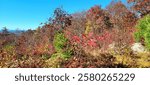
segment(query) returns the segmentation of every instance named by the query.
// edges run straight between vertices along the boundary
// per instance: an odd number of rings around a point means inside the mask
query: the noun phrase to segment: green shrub
[[[63,49],[67,41],[67,40],[62,32],[57,32],[54,37],[54,42],[53,40],[54,47],[57,52],[61,52]]]
[[[64,59],[68,59],[71,55],[72,52],[71,51],[68,46],[67,41],[68,41],[66,37],[64,36],[63,32],[57,32],[54,37],[54,42],[53,42],[55,50],[57,50],[55,51],[57,52],[50,57],[54,57],[58,56],[63,58]]]
[[[68,59],[70,56],[70,54],[65,52],[61,52],[59,53],[59,52],[54,54],[50,57],[53,58],[60,57],[64,59]]]
[[[46,61],[46,66],[44,67],[52,67],[56,68],[61,67],[62,62],[63,62],[69,58],[70,58],[72,53],[69,47],[69,44],[67,44],[68,41],[66,37],[65,37],[63,32],[57,32],[54,37],[54,42],[53,40],[54,47],[56,51],[57,52],[53,54],[50,56],[52,57],[47,60]]]
[[[144,38],[144,44],[146,45],[147,49],[149,49],[150,51],[150,15],[148,15],[139,20],[137,26],[136,25],[137,31],[137,33],[136,31],[134,35],[136,40],[138,42],[140,42],[142,38],[143,40]]]

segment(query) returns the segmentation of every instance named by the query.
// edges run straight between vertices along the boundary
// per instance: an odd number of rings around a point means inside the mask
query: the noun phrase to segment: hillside
[[[98,5],[93,6],[89,10],[71,14],[69,14],[61,8],[56,8],[54,11],[54,17],[50,17],[48,21],[40,26],[35,30],[29,30],[22,32],[18,31],[18,33],[10,32],[5,27],[0,33],[0,67],[3,68],[149,68],[150,66],[150,6],[146,4],[150,2],[149,0],[136,1],[134,0],[128,0],[128,5],[124,5],[121,1],[113,2],[104,9],[103,9]]]

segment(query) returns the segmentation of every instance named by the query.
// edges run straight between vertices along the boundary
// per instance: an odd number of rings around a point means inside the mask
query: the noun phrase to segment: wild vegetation
[[[39,27],[35,30],[28,30],[24,32],[17,34],[9,32],[6,27],[5,27],[0,34],[0,67],[3,68],[103,68],[101,67],[110,68],[150,68],[150,4],[150,0],[128,0],[127,6],[120,1],[112,1],[104,10],[98,5],[91,7],[89,10],[72,14],[69,14],[61,8],[56,8],[54,11],[54,17],[49,18],[49,19],[46,23]],[[136,52],[135,50],[142,48],[131,49],[135,43],[140,43],[143,47],[144,51]]]

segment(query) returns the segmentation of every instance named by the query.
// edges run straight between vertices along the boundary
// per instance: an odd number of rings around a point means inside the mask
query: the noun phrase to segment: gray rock
[[[134,43],[131,47],[131,48],[134,54],[135,53],[142,53],[146,52],[146,50],[144,46],[140,43]]]

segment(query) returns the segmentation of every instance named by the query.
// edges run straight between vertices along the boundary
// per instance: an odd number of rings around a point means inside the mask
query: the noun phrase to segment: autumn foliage
[[[150,0],[128,0],[128,3],[134,4],[130,7],[135,11],[135,12],[140,14],[142,16],[146,16],[144,15],[150,14]]]
[[[45,23],[40,26],[35,30],[28,30],[24,32],[20,32],[19,34],[9,32],[6,27],[3,30],[0,34],[0,67],[5,68],[44,68],[42,67],[51,68],[56,68],[60,67],[71,68],[92,68],[111,67],[109,68],[116,67],[116,68],[123,67],[150,67],[149,57],[150,55],[149,51],[144,54],[140,53],[135,54],[131,49],[131,46],[136,42],[141,42],[145,46],[149,48],[150,47],[149,36],[147,32],[149,29],[150,18],[149,17],[150,9],[149,0],[128,0],[127,6],[120,1],[112,1],[106,8],[102,8],[98,5],[92,7],[88,10],[71,14],[69,14],[61,8],[56,8],[54,11],[54,16],[52,17]]]

